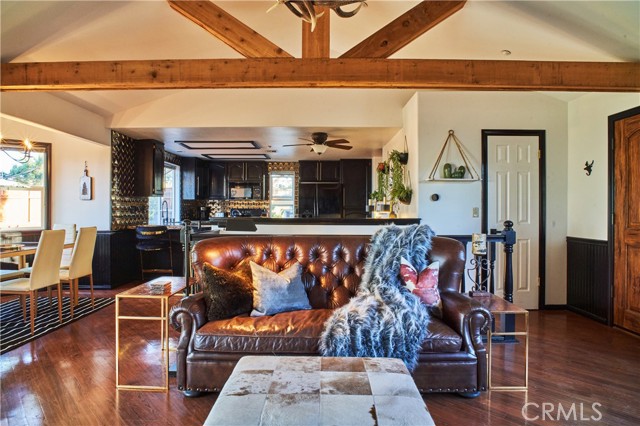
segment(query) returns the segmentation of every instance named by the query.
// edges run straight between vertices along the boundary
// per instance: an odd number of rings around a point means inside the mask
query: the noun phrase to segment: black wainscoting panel
[[[611,287],[609,281],[608,254],[608,241],[579,238],[567,237],[567,307],[571,310],[604,323],[609,323],[611,314]]]
[[[126,230],[122,231],[98,231],[93,263],[94,286],[98,288],[113,288],[140,278],[140,269],[138,252],[135,248],[135,231],[131,230]],[[83,281],[79,284],[83,287]]]
[[[119,231],[98,231],[93,263],[94,287],[99,288],[113,288],[137,280],[141,280],[140,255],[136,247],[135,229],[128,229]],[[179,230],[170,230],[173,253],[173,270],[175,276],[182,276],[183,262],[182,246],[180,242]],[[88,288],[89,281],[81,279],[80,288]],[[145,279],[154,278],[149,275],[145,275]]]

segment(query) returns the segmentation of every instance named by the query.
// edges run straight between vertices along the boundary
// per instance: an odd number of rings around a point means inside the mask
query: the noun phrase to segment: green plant
[[[404,173],[405,171],[404,166],[401,161],[402,156],[400,152],[396,150],[394,150],[390,153],[388,162],[389,164],[391,179],[391,183],[389,191],[389,195],[392,201],[392,202],[399,201],[405,204],[409,204],[412,196],[412,189],[404,184]]]
[[[384,197],[384,195],[381,191],[377,190],[371,193],[369,197],[370,200],[381,201],[383,201]]]
[[[376,168],[377,176],[377,189],[371,194],[371,198],[379,201],[383,201],[387,196],[387,192],[389,185],[389,162],[380,162]]]
[[[407,205],[411,203],[412,195],[412,189],[407,187],[404,187],[398,194],[398,201],[402,203]]]

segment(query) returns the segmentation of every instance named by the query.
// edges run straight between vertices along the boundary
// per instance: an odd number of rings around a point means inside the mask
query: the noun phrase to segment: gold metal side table
[[[525,309],[515,305],[495,295],[491,295],[488,297],[479,297],[473,299],[478,301],[494,315],[501,314],[512,314],[524,316],[524,331],[514,331],[518,329],[516,328],[512,331],[505,331],[493,332],[490,326],[487,332],[488,383],[489,390],[500,391],[528,391],[528,368],[529,336],[529,312]],[[524,381],[524,386],[494,386],[492,383],[492,336],[524,336],[525,344]]]
[[[115,297],[116,341],[116,388],[122,390],[155,391],[160,391],[167,392],[169,388],[169,375],[168,371],[169,365],[169,335],[168,324],[169,298],[174,295],[184,290],[186,286],[184,277],[163,276],[142,284],[118,294]],[[120,320],[143,320],[160,321],[161,327],[160,333],[161,339],[161,349],[163,352],[163,378],[164,382],[163,386],[135,385],[126,385],[120,384],[119,377],[120,333]],[[120,316],[120,299],[152,299],[159,300],[161,309],[160,316]],[[164,287],[161,293],[155,293],[152,289],[152,284],[161,282],[170,283]]]

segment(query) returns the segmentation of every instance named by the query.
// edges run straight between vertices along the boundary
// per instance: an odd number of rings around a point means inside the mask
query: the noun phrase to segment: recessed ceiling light
[[[501,50],[501,52],[504,56],[508,56],[511,55],[512,52],[510,50],[504,49],[505,50]]]

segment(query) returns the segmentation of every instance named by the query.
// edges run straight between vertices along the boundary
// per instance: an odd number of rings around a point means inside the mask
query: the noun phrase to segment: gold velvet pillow
[[[205,296],[205,303],[207,310],[207,318],[211,321],[228,318],[251,312],[253,306],[251,269],[248,263],[244,263],[234,271],[227,271],[205,263],[203,269],[204,274],[203,281],[203,292]]]

